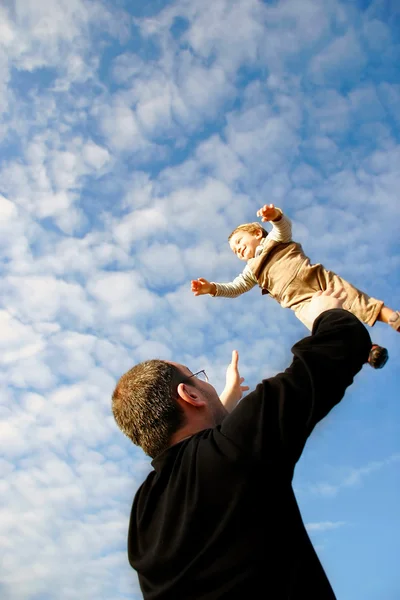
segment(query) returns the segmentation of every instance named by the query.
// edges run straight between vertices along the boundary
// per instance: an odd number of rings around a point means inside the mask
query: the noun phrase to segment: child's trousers
[[[298,319],[311,331],[312,323],[308,318],[308,305],[314,293],[318,291],[325,291],[330,285],[336,290],[343,287],[347,295],[343,308],[349,310],[363,322],[370,326],[374,325],[385,302],[371,297],[358,289],[331,271],[327,270],[320,263],[311,265],[309,259],[303,252],[301,245],[295,242],[285,243],[278,243],[274,242],[269,245],[260,257],[253,259],[251,268],[261,287],[265,290],[284,307],[291,308],[295,313]]]
[[[308,285],[312,292],[310,297],[292,306],[297,318],[311,331],[312,327],[312,322],[308,319],[307,310],[312,294],[320,290],[326,290],[330,285],[335,290],[343,287],[347,295],[343,307],[358,317],[361,321],[370,326],[374,325],[381,310],[384,304],[383,301],[378,300],[369,296],[352,285],[334,273],[325,269],[321,264],[305,266],[303,273],[299,272],[299,276],[304,284],[303,291]]]

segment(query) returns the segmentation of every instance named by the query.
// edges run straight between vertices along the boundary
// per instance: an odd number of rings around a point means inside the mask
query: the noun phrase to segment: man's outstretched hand
[[[343,287],[339,288],[336,290],[331,286],[325,290],[316,292],[313,296],[308,306],[308,314],[307,314],[309,321],[313,324],[316,319],[325,311],[336,308],[343,308],[343,305],[347,297],[347,295]]]
[[[239,355],[237,350],[232,351],[232,358],[231,362],[228,366],[226,373],[226,384],[224,390],[220,396],[221,400],[228,412],[232,411],[242,397],[243,393],[244,392],[249,390],[249,386],[243,385],[244,378],[239,375],[238,365]]]

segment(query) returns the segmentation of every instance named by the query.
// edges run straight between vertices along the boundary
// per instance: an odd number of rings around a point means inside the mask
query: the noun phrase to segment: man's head
[[[122,432],[130,438],[134,444],[141,446],[145,453],[154,458],[171,445],[192,434],[220,423],[226,414],[226,410],[213,386],[197,377],[185,366],[175,363],[159,360],[148,360],[137,365],[120,378],[112,396],[112,410],[116,421]]]
[[[243,224],[235,228],[228,238],[229,244],[232,250],[239,259],[246,261],[255,256],[255,251],[262,239],[266,237],[268,233],[258,222]]]

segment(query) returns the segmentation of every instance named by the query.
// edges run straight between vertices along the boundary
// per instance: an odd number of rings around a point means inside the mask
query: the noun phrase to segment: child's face
[[[262,231],[256,234],[252,234],[247,231],[239,230],[232,236],[229,242],[230,247],[237,257],[241,260],[246,261],[255,256],[255,250],[259,245],[262,238]]]

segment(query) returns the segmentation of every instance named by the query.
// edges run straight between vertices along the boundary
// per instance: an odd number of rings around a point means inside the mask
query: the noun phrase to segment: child
[[[272,230],[269,234],[258,222],[240,225],[232,232],[228,239],[231,249],[239,259],[248,262],[243,271],[231,283],[214,283],[202,278],[191,281],[191,288],[195,296],[205,294],[234,298],[248,291],[258,284],[263,289],[262,294],[269,293],[281,306],[291,308],[307,328],[311,330],[312,325],[307,316],[307,308],[313,294],[320,290],[324,290],[331,286],[344,288],[347,297],[344,307],[369,326],[373,326],[377,320],[387,323],[394,329],[400,332],[400,312],[391,310],[381,301],[368,296],[331,271],[326,270],[321,264],[311,264],[309,259],[304,253],[301,245],[291,240],[291,222],[280,209],[271,204],[262,207],[257,213],[263,222],[268,221],[272,222]],[[373,343],[368,363],[375,368],[382,368],[387,361],[388,354],[386,349]]]

